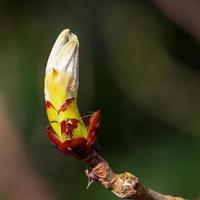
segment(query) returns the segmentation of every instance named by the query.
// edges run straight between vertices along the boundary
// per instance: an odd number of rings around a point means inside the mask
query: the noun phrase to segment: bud
[[[53,144],[61,151],[66,154],[75,156],[80,158],[86,156],[90,151],[97,138],[97,130],[99,125],[100,117],[100,111],[94,112],[90,117],[80,117],[79,111],[77,105],[77,96],[79,80],[79,69],[78,62],[79,44],[77,36],[71,32],[68,28],[60,33],[53,47],[48,60],[46,68],[45,81],[45,97],[47,113],[50,124],[47,129],[48,136]],[[87,124],[83,123],[87,120]]]

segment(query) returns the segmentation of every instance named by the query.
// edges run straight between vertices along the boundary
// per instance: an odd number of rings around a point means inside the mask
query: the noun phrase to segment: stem
[[[102,158],[96,151],[92,151],[83,161],[91,166],[91,167],[90,171],[86,170],[86,174],[89,178],[90,180],[98,182],[102,184],[105,188],[110,190],[117,196],[123,199],[126,198],[126,199],[143,200],[184,200],[183,198],[166,195],[164,195],[152,190],[149,188],[144,186],[140,180],[134,175],[128,172],[126,172],[119,174],[114,173],[111,168],[107,161]]]

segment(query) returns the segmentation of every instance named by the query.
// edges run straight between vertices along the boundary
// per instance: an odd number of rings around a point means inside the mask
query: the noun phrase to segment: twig
[[[183,198],[166,195],[164,195],[152,190],[149,188],[144,186],[140,180],[134,175],[128,172],[126,172],[119,174],[114,173],[111,168],[107,161],[106,161],[95,151],[93,151],[87,158],[83,160],[86,163],[91,166],[91,170],[86,170],[86,174],[90,180],[95,181],[100,183],[107,189],[111,190],[114,194],[122,199],[127,198],[125,199],[144,200],[183,200]]]

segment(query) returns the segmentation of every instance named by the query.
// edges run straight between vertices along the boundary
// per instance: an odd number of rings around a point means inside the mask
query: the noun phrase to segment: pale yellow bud
[[[56,109],[59,109],[66,99],[73,98],[77,98],[78,84],[79,70],[78,63],[78,59],[79,43],[76,35],[72,33],[71,34],[69,29],[65,29],[67,30],[62,31],[58,37],[53,47],[48,60],[46,69],[45,84],[45,97],[46,101],[50,101]]]

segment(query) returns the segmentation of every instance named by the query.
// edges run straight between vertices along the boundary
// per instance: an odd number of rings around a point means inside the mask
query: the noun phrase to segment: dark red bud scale
[[[80,123],[80,121],[76,119],[65,119],[67,120],[63,120],[61,123],[61,133],[67,136],[71,139],[72,137],[73,131],[78,127],[78,123]]]
[[[58,115],[61,111],[64,112],[67,108],[75,99],[73,98],[69,98],[71,99],[67,99],[62,105],[58,112]]]
[[[46,102],[46,108],[51,108],[51,107],[55,109],[55,108],[51,103],[50,101],[46,101],[45,104]]]
[[[97,111],[92,114],[89,120],[89,122],[87,128],[88,134],[87,138],[81,137],[74,139],[72,139],[72,133],[74,129],[78,127],[79,120],[75,119],[67,119],[62,121],[61,124],[61,131],[62,133],[67,135],[69,138],[64,141],[61,140],[54,132],[54,131],[51,126],[47,127],[47,130],[48,136],[55,147],[61,151],[62,153],[76,157],[80,159],[84,159],[90,152],[93,147],[94,143],[96,142],[97,136],[97,132],[99,127],[101,114],[100,115],[100,111]]]

